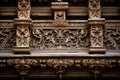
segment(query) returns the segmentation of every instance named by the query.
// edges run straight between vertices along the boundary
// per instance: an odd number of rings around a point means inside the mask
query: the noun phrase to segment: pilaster
[[[89,53],[96,53],[94,54],[99,53],[105,53],[105,49],[106,51],[103,41],[104,41],[103,38],[104,33],[103,32],[104,27],[105,23],[105,19],[103,18],[101,18],[101,9],[100,0],[89,0],[88,4],[90,5],[88,5],[89,9],[89,16],[88,23],[90,30],[90,46]]]
[[[27,54],[25,53],[30,53],[29,45],[30,39],[30,33],[29,29],[31,25],[30,12],[31,8],[30,4],[30,0],[18,0],[18,18],[17,18],[13,21],[15,21],[14,24],[15,22],[16,32],[16,45],[14,49],[14,53],[25,54],[23,53]]]

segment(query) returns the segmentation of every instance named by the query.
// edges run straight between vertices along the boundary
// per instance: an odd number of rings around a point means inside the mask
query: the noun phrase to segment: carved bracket
[[[38,64],[37,60],[29,59],[9,59],[11,60],[7,60],[7,64],[10,66],[14,67],[18,72],[20,75],[22,79],[23,80],[24,80],[25,77],[27,77],[31,68],[32,67],[33,67],[37,66],[37,62]]]
[[[115,60],[99,59],[84,59],[83,62],[83,66],[85,67],[89,67],[90,72],[94,75],[95,80],[101,75],[103,71],[107,68],[115,67],[115,65],[113,64],[117,64],[117,61]],[[116,66],[117,66],[118,65],[116,65]]]
[[[56,72],[60,79],[62,79],[62,76],[63,74],[67,69],[68,68],[72,66],[73,66],[74,62],[74,60],[70,59],[49,59],[47,62],[48,66],[53,68],[53,70],[54,68]]]

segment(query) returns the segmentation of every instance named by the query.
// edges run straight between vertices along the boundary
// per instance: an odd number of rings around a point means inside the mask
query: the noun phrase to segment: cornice
[[[110,59],[106,58],[57,58],[59,59],[53,58],[35,58],[37,59],[33,58],[16,58],[12,59],[9,58],[5,59],[0,59],[0,68],[11,67],[15,68],[18,72],[21,77],[22,75],[22,78],[28,77],[30,73],[31,74],[32,74],[31,69],[35,68],[36,66],[38,70],[42,70],[49,69],[54,72],[56,73],[54,73],[58,78],[62,79],[64,75],[72,69],[77,70],[77,72],[81,72],[83,70],[87,70],[88,73],[92,75],[95,79],[99,77],[103,74],[104,74],[106,69],[113,70],[114,72],[115,68],[116,68],[120,67],[120,59],[118,58],[108,58]]]

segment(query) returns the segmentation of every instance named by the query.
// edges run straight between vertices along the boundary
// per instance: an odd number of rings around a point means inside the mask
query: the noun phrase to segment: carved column
[[[52,6],[51,7],[54,12],[54,21],[53,26],[58,26],[58,27],[62,26],[66,26],[67,25],[66,20],[66,11],[68,8],[68,2],[64,2],[61,0],[57,0],[57,2],[52,2],[51,4]]]
[[[31,52],[30,51],[29,47],[30,37],[29,27],[31,26],[30,11],[31,11],[30,0],[18,0],[18,17],[19,18],[15,19],[16,35],[16,45],[14,49],[14,53],[21,53],[19,54],[23,53],[21,54],[27,53]]]
[[[90,28],[90,45],[91,43],[90,49],[90,53],[105,53],[105,49],[103,41],[103,30],[105,22],[105,19],[103,18],[101,18],[101,9],[100,0],[89,0],[88,4],[90,5],[88,5],[89,9],[89,15],[88,24]]]

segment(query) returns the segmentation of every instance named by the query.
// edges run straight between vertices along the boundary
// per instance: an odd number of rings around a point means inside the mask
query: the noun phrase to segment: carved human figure
[[[25,19],[28,18],[26,19],[30,18],[30,11],[31,9],[30,4],[30,0],[18,0],[18,18],[21,19]]]

